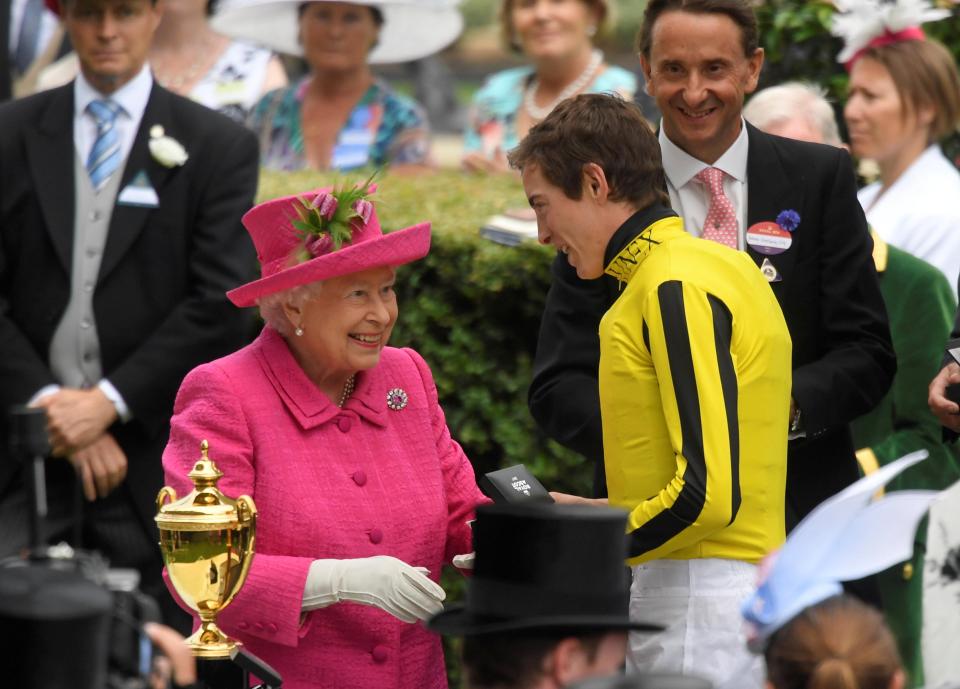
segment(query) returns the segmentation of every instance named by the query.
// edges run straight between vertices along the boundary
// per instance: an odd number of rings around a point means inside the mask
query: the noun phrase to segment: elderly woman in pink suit
[[[386,346],[398,313],[394,267],[425,256],[430,245],[429,223],[383,235],[366,185],[271,200],[250,210],[242,219],[257,248],[263,277],[227,293],[236,306],[259,305],[267,326],[252,344],[224,358],[199,367],[186,377],[178,393],[169,441],[163,459],[167,482],[179,492],[191,490],[187,475],[196,460],[201,439],[209,440],[210,455],[224,474],[219,486],[227,495],[251,494],[259,510],[256,553],[243,590],[218,619],[218,624],[282,674],[287,689],[411,688],[426,689],[447,687],[441,645],[419,622],[441,609],[445,593],[436,582],[443,564],[472,549],[469,521],[477,504],[487,501],[477,489],[472,466],[448,431],[429,367],[415,351]]]

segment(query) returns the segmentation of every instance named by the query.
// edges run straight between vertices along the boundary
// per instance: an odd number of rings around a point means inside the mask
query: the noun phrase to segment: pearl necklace
[[[352,394],[355,388],[355,374],[352,374],[347,380],[337,403],[338,407],[342,408],[347,400]]]
[[[200,77],[207,73],[214,65],[210,63],[211,57],[210,53],[215,47],[215,42],[208,37],[203,43],[190,64],[178,74],[174,73],[164,73],[163,69],[157,69],[155,64],[151,66],[155,78],[163,87],[179,94],[181,89],[187,85],[192,84]]]
[[[597,70],[603,62],[603,52],[595,48],[591,54],[591,58],[583,72],[572,82],[563,89],[555,100],[544,107],[537,106],[534,96],[540,85],[539,79],[534,78],[526,89],[524,97],[524,107],[529,116],[535,121],[539,121],[547,117],[550,113],[561,101],[578,93],[592,80]]]

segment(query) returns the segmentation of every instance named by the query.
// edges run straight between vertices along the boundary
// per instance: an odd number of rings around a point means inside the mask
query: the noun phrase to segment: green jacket
[[[960,478],[960,464],[952,448],[942,442],[940,424],[927,407],[927,385],[940,369],[944,343],[949,338],[956,306],[952,290],[942,273],[926,262],[887,244],[874,234],[874,258],[880,278],[881,292],[885,301],[898,368],[891,389],[875,409],[851,425],[862,469],[867,472],[918,449],[927,449],[928,459],[908,469],[887,485],[887,490],[920,489],[944,489]],[[892,567],[879,575],[878,582],[888,622],[897,638],[904,664],[914,687],[924,684],[920,648],[922,616],[921,608],[922,570],[926,526],[919,527],[914,556],[910,562]]]

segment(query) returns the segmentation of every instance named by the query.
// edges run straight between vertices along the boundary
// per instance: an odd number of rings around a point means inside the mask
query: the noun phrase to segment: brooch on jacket
[[[408,401],[408,394],[401,388],[393,388],[387,392],[386,400],[388,408],[392,410],[397,411],[404,409],[407,405]]]

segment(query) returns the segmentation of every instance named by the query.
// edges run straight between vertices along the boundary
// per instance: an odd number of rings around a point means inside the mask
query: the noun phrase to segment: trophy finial
[[[206,488],[215,487],[218,481],[223,475],[212,460],[208,456],[209,443],[205,438],[200,444],[201,456],[188,476],[193,482],[198,491]]]

